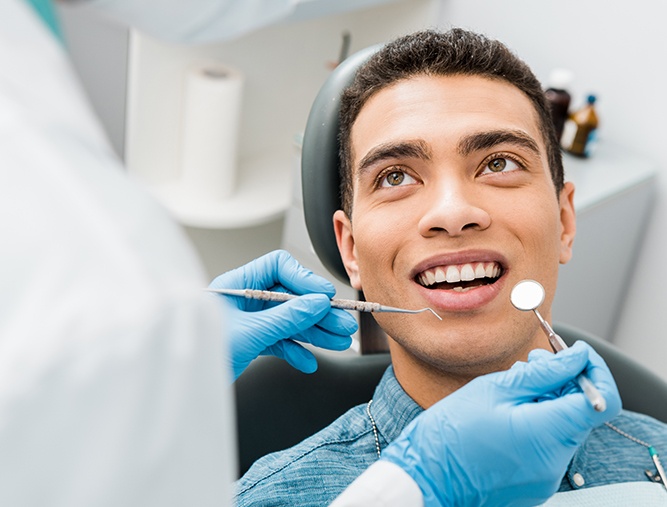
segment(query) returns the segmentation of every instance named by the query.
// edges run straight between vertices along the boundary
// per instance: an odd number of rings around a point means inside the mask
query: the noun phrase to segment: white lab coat
[[[182,233],[157,204],[126,177],[83,96],[64,52],[21,0],[2,0],[0,7],[0,367],[0,506],[96,507],[101,506],[223,506],[229,502],[235,459],[230,382],[223,359],[224,311],[218,300],[200,290],[207,282],[196,255]],[[340,506],[388,504],[378,495],[377,471],[360,480],[341,500]],[[392,484],[406,483],[400,490],[421,496],[417,487],[402,470],[389,464]],[[394,505],[418,505],[393,495]]]

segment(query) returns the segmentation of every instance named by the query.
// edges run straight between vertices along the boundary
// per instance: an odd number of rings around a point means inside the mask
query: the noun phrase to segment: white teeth
[[[475,269],[475,275],[474,273],[475,278],[484,278],[486,275],[486,271],[483,263],[478,263]]]
[[[462,281],[471,281],[476,279],[489,278],[497,278],[500,276],[502,269],[496,262],[479,262],[477,263],[468,263],[461,265],[456,265],[440,266],[424,271],[418,275],[418,279],[421,284],[425,286],[429,286],[443,282],[454,283]],[[453,288],[458,291],[463,288]]]
[[[457,267],[452,265],[451,265],[447,267],[446,276],[446,281],[449,283],[453,283],[461,281],[461,275]]]
[[[461,270],[460,274],[461,278],[461,280],[466,281],[470,281],[475,279],[475,272],[471,264],[465,264]]]

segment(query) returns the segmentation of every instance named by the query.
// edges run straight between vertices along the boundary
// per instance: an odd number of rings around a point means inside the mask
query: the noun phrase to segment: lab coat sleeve
[[[296,0],[115,0],[89,0],[80,4],[84,8],[90,8],[161,40],[176,43],[196,44],[218,42],[235,38],[249,32],[279,21],[288,18],[295,8]]]
[[[403,507],[407,506],[416,507],[423,507],[423,496],[417,483],[400,467],[392,463],[380,460],[370,467],[357,479],[332,503],[330,507]]]
[[[0,18],[0,340],[0,505],[28,507],[179,507],[184,505],[222,507],[230,504],[235,457],[230,377],[224,366],[223,310],[218,299],[202,292],[207,279],[195,253],[181,229],[168,218],[163,209],[130,180],[106,140],[80,90],[63,51],[22,0],[3,0]]]

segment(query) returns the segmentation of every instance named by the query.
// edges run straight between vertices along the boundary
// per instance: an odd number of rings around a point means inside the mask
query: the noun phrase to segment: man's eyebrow
[[[477,151],[491,148],[500,144],[513,144],[528,149],[538,155],[540,155],[539,147],[532,137],[521,131],[515,130],[494,130],[471,134],[464,137],[458,144],[457,150],[463,157]]]
[[[406,158],[415,158],[425,160],[430,160],[432,156],[431,151],[426,142],[422,140],[405,141],[385,143],[377,146],[367,153],[360,162],[358,168],[359,174],[368,168],[380,161],[384,160]]]

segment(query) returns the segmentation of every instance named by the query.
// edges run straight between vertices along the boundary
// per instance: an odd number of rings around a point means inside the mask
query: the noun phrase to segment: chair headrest
[[[304,132],[301,165],[304,216],[309,236],[315,252],[326,269],[342,281],[349,284],[349,280],[337,248],[332,217],[336,210],[341,209],[339,164],[339,111],[342,92],[351,84],[358,68],[383,45],[375,45],[353,54],[337,66],[320,90],[312,106]]]

